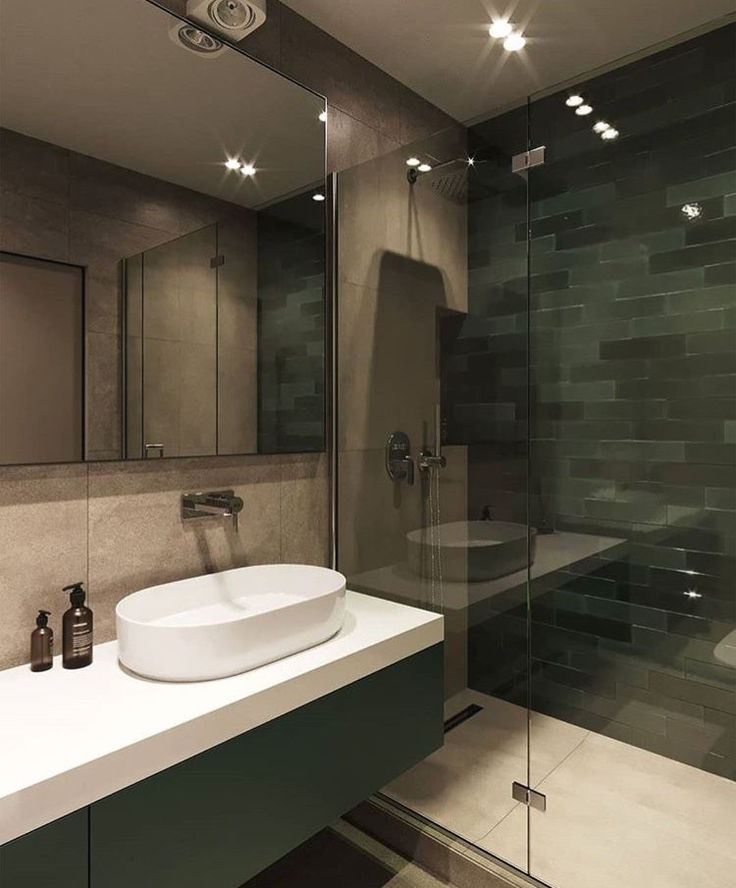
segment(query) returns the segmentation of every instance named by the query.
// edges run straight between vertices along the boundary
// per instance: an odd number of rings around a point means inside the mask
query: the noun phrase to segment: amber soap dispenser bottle
[[[93,612],[84,604],[85,598],[85,593],[82,582],[63,587],[63,591],[69,591],[71,607],[63,614],[63,641],[62,664],[64,668],[71,669],[81,668],[91,664],[93,656]]]
[[[31,635],[31,671],[38,672],[53,668],[53,631],[48,625],[48,618],[51,612],[44,610],[39,610],[36,620],[36,626]]]

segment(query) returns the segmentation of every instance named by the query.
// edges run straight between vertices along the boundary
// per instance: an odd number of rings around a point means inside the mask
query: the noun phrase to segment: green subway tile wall
[[[312,193],[308,192],[280,202],[258,213],[258,293],[259,315],[258,332],[259,368],[258,419],[258,452],[265,453],[325,450],[325,264],[324,203],[312,200]]]
[[[470,128],[470,144],[477,161],[469,202],[469,316],[443,357],[447,442],[468,444],[469,517],[476,520],[486,502],[497,519],[552,524],[556,530],[616,537],[623,543],[531,582],[532,651],[530,684],[526,654],[526,587],[520,586],[470,608],[470,685],[634,744],[723,775],[736,776],[736,665],[722,651],[736,624],[736,202],[735,27],[730,25],[592,79],[577,88],[596,109],[590,117],[575,117],[561,92]],[[510,156],[525,149],[528,144],[547,146],[546,165],[528,173],[529,224],[527,220],[527,184],[509,171]],[[617,127],[619,139],[605,143],[591,129],[601,117]],[[698,202],[701,216],[688,222],[681,206]],[[527,286],[527,231],[531,233]]]

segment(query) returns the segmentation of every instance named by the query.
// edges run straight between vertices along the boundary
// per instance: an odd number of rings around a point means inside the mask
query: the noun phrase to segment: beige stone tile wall
[[[114,639],[114,609],[120,598],[143,587],[196,575],[255,564],[287,561],[327,565],[327,459],[325,454],[201,458],[128,463],[115,462],[68,466],[3,468],[0,472],[0,576],[4,614],[0,627],[0,669],[29,661],[29,638],[38,608],[51,609],[50,623],[61,643],[61,615],[69,604],[61,586],[84,579],[95,616],[95,642]],[[195,489],[222,489],[231,488],[245,500],[237,532],[229,519],[210,518],[184,523],[180,516],[180,493]]]
[[[0,624],[0,669],[28,661],[28,640],[37,607],[49,606],[54,627],[66,605],[60,587],[70,581],[86,578],[97,623],[98,642],[112,636],[114,603],[130,590],[168,578],[266,560],[326,563],[328,546],[328,474],[325,454],[205,458],[140,465],[136,463],[29,468],[0,468],[0,591],[6,612]],[[270,0],[267,24],[242,42],[247,52],[327,96],[330,109],[327,126],[328,169],[341,171],[448,127],[452,119],[276,0]],[[69,251],[71,225],[77,242],[105,253],[96,222],[113,205],[132,254],[213,221],[204,207],[172,206],[154,189],[144,207],[132,199],[129,178],[111,173],[94,189],[76,188],[73,199],[78,206],[70,218],[69,168],[66,154],[31,142],[22,157],[14,153],[0,171],[0,185],[15,180],[22,187],[2,193],[2,211],[15,220],[15,243],[4,248],[33,253],[39,237],[53,246],[53,259],[81,261],[77,250]],[[233,487],[246,501],[237,536],[216,521],[198,529],[183,527],[178,516],[178,495],[188,486],[204,486]],[[112,336],[117,329],[118,307],[115,283],[103,272],[89,275],[95,294],[89,335]],[[380,247],[430,263],[429,221],[422,212],[418,228],[404,211],[402,228]],[[103,402],[113,404],[121,389],[107,367],[97,375]],[[112,424],[98,426],[107,430],[94,445],[99,454],[111,458]],[[170,8],[183,12],[183,0],[170,0]],[[436,229],[432,250],[441,248]],[[370,205],[362,198],[362,209],[371,212]],[[357,218],[360,229],[371,227]],[[358,288],[369,285],[358,277]]]
[[[417,472],[414,486],[392,482],[385,469],[385,446],[388,436],[397,429],[409,434],[414,460],[423,448],[435,449],[436,411],[440,396],[439,373],[438,319],[443,313],[467,310],[467,237],[465,204],[453,202],[421,180],[412,186],[407,180],[406,158],[413,154],[436,164],[465,156],[465,132],[457,126],[352,167],[339,175],[338,338],[338,566],[365,591],[393,595],[364,585],[366,572],[382,568],[403,569],[407,562],[407,532],[432,526],[431,480]],[[445,449],[448,465],[439,475],[439,521],[444,523],[467,518],[467,455],[464,446]],[[467,680],[467,609],[441,607],[446,617],[445,678],[447,695],[464,688]],[[426,607],[437,594],[438,584],[429,577],[417,585],[417,601],[409,602]]]

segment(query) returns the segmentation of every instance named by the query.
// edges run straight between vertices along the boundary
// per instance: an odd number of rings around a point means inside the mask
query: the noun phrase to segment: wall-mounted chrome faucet
[[[440,454],[433,454],[430,449],[425,449],[419,452],[418,467],[421,472],[428,472],[436,468],[438,469],[445,468],[447,464],[446,458]]]
[[[435,446],[434,453],[428,447],[424,447],[420,452],[418,463],[418,467],[421,472],[426,474],[430,473],[433,469],[442,469],[446,467],[447,463],[446,459],[442,454],[442,427],[441,406],[437,404],[435,410]]]
[[[200,519],[206,517],[228,517],[232,518],[234,529],[238,531],[238,516],[244,507],[243,499],[235,495],[233,490],[186,493],[181,495],[181,516],[183,520]]]

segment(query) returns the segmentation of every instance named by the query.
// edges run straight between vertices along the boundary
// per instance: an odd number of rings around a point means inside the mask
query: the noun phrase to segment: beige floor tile
[[[524,779],[525,763],[523,757],[510,755],[499,752],[490,757],[478,759],[462,744],[449,742],[452,734],[461,729],[457,727],[449,736],[445,746],[383,789],[388,796],[445,828],[471,841],[478,841],[516,805],[511,796],[511,782]],[[500,792],[501,787],[506,787],[508,792]]]
[[[539,787],[547,795],[547,812],[531,811],[531,873],[560,888],[727,888],[736,882],[736,782],[593,733]]]
[[[512,780],[526,781],[526,711],[521,707],[466,689],[446,702],[446,718],[475,702],[484,709],[448,733],[444,747],[384,789],[387,795],[522,870],[527,868],[527,813],[530,819],[529,848],[532,874],[556,888],[731,888],[736,882],[736,784],[726,779],[538,713],[531,713],[531,783],[547,795],[547,811],[542,813],[513,802],[509,789]]]
[[[523,871],[527,871],[528,833],[528,827],[527,820],[528,810],[525,805],[517,804],[507,816],[501,821],[486,835],[478,841],[478,846]]]

